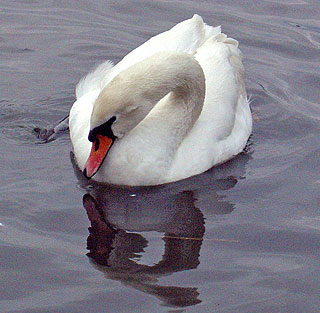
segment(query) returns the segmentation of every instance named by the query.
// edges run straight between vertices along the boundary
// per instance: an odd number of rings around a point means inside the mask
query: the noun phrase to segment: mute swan
[[[171,29],[152,38],[134,50],[115,66],[108,62],[103,63],[79,82],[76,89],[77,100],[71,108],[69,121],[70,135],[77,163],[86,177],[97,181],[121,185],[156,185],[180,180],[203,172],[215,165],[226,161],[241,152],[244,148],[252,129],[252,119],[244,83],[244,73],[241,54],[236,40],[229,38],[221,32],[220,27],[212,27],[205,24],[200,16],[194,15],[191,19],[181,22]]]

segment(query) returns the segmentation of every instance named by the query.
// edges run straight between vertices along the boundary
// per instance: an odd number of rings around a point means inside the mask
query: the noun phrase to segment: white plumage
[[[83,170],[90,153],[92,144],[88,139],[89,131],[101,125],[113,116],[118,118],[112,126],[113,132],[117,138],[93,179],[97,181],[123,185],[155,185],[175,181],[201,173],[215,165],[226,161],[241,152],[245,146],[252,129],[252,119],[245,89],[241,52],[238,48],[238,42],[221,33],[220,27],[212,27],[204,24],[200,16],[196,15],[191,19],[181,22],[168,31],[153,37],[130,53],[114,66],[108,61],[102,64],[80,81],[76,89],[77,100],[72,107],[69,120],[70,134],[78,166]]]

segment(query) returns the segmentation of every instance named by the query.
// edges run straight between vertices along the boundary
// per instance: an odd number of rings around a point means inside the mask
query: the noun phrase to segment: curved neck
[[[163,126],[158,125],[157,121],[153,120],[159,131],[173,128],[180,131],[177,135],[181,141],[186,134],[200,115],[203,105],[205,94],[205,79],[203,71],[198,62],[191,55],[172,52],[161,52],[136,64],[125,70],[118,75],[103,89],[95,103],[93,115],[99,116],[104,120],[106,116],[111,116],[119,112],[119,120],[113,125],[113,129],[120,134],[127,134],[132,130],[141,122],[157,116],[158,120],[162,118],[164,122]],[[98,126],[101,121],[96,121],[95,125],[90,126]]]
[[[100,125],[99,119],[104,122],[116,115],[116,120],[112,125],[112,131],[119,140],[110,152],[109,157],[116,162],[120,156],[130,159],[131,170],[142,172],[153,177],[152,184],[157,184],[159,179],[165,175],[164,171],[169,170],[175,157],[176,153],[185,137],[191,129],[201,113],[205,96],[205,79],[203,71],[199,64],[193,57],[186,54],[162,52],[136,64],[122,72],[111,81],[101,92],[95,103],[91,119],[91,129]],[[156,161],[157,167],[153,167]]]
[[[166,106],[162,103],[157,109],[170,110],[172,115],[177,110],[182,114],[181,119],[186,113],[193,122],[197,119],[201,112],[203,106],[205,95],[205,79],[203,71],[198,62],[191,56],[187,54],[162,52],[155,55],[143,61],[138,63],[131,68],[130,74],[124,73],[127,79],[136,82],[133,87],[137,93],[136,95],[142,102],[142,113],[144,119],[146,111],[150,111],[162,99],[168,94],[170,94],[165,102]]]
[[[141,98],[148,101],[138,109],[142,122],[132,130],[132,136],[143,136],[143,144],[139,147],[143,153],[147,153],[151,160],[163,160],[162,169],[169,169],[182,142],[191,129],[201,113],[204,104],[205,94],[205,77],[202,69],[196,60],[188,55],[185,54],[159,55],[149,63],[140,65],[146,72],[145,76],[140,78],[144,88]],[[146,152],[146,146],[148,146],[148,150]]]

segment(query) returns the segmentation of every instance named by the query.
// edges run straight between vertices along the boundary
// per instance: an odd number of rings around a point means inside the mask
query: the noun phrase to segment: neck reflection
[[[200,263],[199,259],[201,247],[205,231],[203,213],[213,215],[228,214],[233,211],[234,205],[219,195],[219,191],[233,188],[237,183],[239,178],[244,179],[245,165],[248,158],[245,154],[242,163],[230,162],[211,172],[207,172],[199,176],[180,182],[161,186],[129,188],[104,185],[95,185],[83,198],[83,204],[88,216],[91,225],[87,242],[91,264],[98,270],[104,273],[106,278],[119,281],[123,284],[157,297],[161,300],[163,305],[170,306],[183,307],[197,304],[201,302],[197,287],[179,287],[179,282],[168,286],[161,283],[161,279],[171,274],[197,268]],[[152,244],[144,237],[151,232],[158,232],[162,238],[164,245],[164,251],[160,258],[151,265],[144,264],[143,258],[146,248],[151,249],[153,256],[159,248]],[[80,180],[84,185],[87,181]]]
[[[110,206],[102,206],[101,202],[112,204],[116,191],[112,189],[101,193],[101,190],[87,194],[83,198],[83,204],[91,224],[87,241],[88,255],[91,259],[93,266],[104,273],[107,278],[116,280],[142,291],[156,296],[162,301],[164,305],[187,306],[199,303],[197,288],[172,286],[162,286],[156,283],[160,277],[168,275],[172,273],[196,268],[199,264],[199,255],[205,229],[203,215],[199,209],[194,206],[193,192],[183,192],[169,197],[159,205],[154,205],[147,219],[145,212],[137,207],[138,201],[129,201],[126,207],[120,206],[116,212],[111,211]],[[163,233],[164,253],[158,263],[151,266],[137,263],[148,244],[147,240],[139,233],[132,233],[131,231],[139,232],[147,229]],[[118,203],[125,204],[123,195]],[[163,211],[156,215],[159,208]],[[145,193],[141,196],[146,197]]]

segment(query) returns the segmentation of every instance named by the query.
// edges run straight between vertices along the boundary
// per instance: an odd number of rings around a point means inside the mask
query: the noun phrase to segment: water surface
[[[318,312],[320,305],[320,216],[319,212],[320,166],[320,106],[319,101],[320,61],[320,6],[318,1],[256,1],[254,5],[249,1],[94,1],[15,1],[1,0],[0,5],[0,80],[1,184],[0,217],[1,281],[0,304],[1,312],[295,312]],[[193,15],[198,12],[209,25],[222,25],[223,32],[239,40],[244,59],[247,88],[254,116],[254,130],[247,151],[229,162],[200,175],[177,183],[148,188],[124,188],[89,186],[73,168],[70,141],[67,134],[47,144],[40,144],[32,133],[33,127],[46,127],[55,123],[67,114],[74,100],[74,84],[94,66],[107,59],[117,62],[130,51],[152,36]]]

